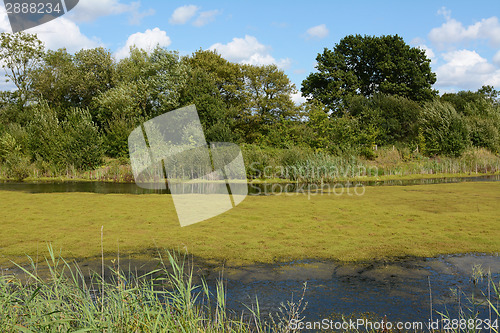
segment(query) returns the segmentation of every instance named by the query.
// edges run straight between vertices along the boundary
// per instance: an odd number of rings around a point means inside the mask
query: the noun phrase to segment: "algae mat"
[[[153,255],[157,249],[171,249],[185,251],[202,259],[236,264],[304,259],[367,260],[403,256],[432,256],[440,254],[478,252],[493,253],[500,252],[500,182],[483,182],[433,185],[366,187],[363,195],[307,194],[296,193],[266,196],[249,196],[237,207],[223,214],[200,223],[180,228],[170,195],[140,194],[51,193],[36,194],[0,190],[0,262],[5,265],[10,260],[22,260],[26,255],[44,257],[48,242],[66,258],[87,258],[101,256],[101,225],[104,231],[103,247],[107,256],[126,255]]]

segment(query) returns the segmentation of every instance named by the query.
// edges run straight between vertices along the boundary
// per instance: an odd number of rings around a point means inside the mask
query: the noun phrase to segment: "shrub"
[[[27,131],[30,150],[34,153],[35,160],[44,160],[59,169],[63,169],[72,166],[78,169],[92,168],[98,165],[101,161],[103,154],[102,141],[97,128],[92,121],[91,115],[87,110],[76,108],[69,109],[66,113],[66,118],[61,121],[57,118],[56,112],[45,103],[41,103],[34,110],[33,118],[29,124]]]
[[[103,153],[102,140],[97,127],[92,121],[92,117],[89,111],[85,109],[75,108],[71,108],[66,116],[66,120],[61,123],[61,127],[64,134],[64,148],[66,152],[66,166],[72,165],[78,169],[87,169],[97,167],[102,161]]]
[[[433,155],[442,154],[450,156],[460,156],[470,143],[467,128],[463,118],[458,114],[452,105],[446,102],[443,103],[436,99],[434,101],[426,103],[423,108],[420,119],[420,127],[425,140],[426,151],[428,155]]]
[[[50,163],[59,167],[63,167],[66,161],[65,157],[64,142],[65,135],[60,125],[55,111],[45,103],[41,103],[34,106],[32,112],[33,110],[32,118],[27,127],[29,148],[33,153],[35,159],[42,159]]]
[[[30,173],[29,174],[30,166],[30,162],[29,157],[26,156],[17,151],[13,151],[8,153],[5,157],[5,164],[7,167],[6,174],[8,178],[16,180],[22,180],[28,177]]]
[[[418,132],[418,128],[415,121],[421,111],[420,105],[414,101],[398,96],[378,94],[370,98],[360,97],[353,98],[350,103],[349,110],[351,115],[360,118],[361,126],[366,127],[371,126],[379,130],[375,144],[384,145],[394,144],[398,142],[409,142],[415,139]]]

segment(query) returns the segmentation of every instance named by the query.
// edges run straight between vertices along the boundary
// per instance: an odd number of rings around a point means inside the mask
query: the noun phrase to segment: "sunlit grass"
[[[104,251],[112,257],[119,247],[121,252],[138,256],[147,255],[156,248],[179,249],[207,260],[224,261],[233,264],[281,261],[308,258],[358,260],[398,256],[432,256],[438,254],[474,252],[498,252],[500,248],[500,183],[496,182],[403,186],[366,187],[364,195],[307,194],[295,193],[266,196],[249,196],[237,207],[221,215],[187,227],[180,228],[170,195],[97,194],[93,193],[54,193],[34,194],[19,192],[0,191],[1,226],[0,233],[0,259],[4,264],[9,259],[23,260],[25,254],[43,256],[48,241],[67,258],[87,258],[100,256],[100,228],[104,225]]]

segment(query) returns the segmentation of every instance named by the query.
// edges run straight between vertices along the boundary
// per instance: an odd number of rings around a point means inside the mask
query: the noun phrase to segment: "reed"
[[[76,263],[71,263],[56,255],[50,244],[48,250],[49,255],[45,260],[48,274],[40,274],[38,264],[30,257],[31,266],[27,268],[13,263],[23,272],[24,276],[3,273],[0,277],[0,326],[3,332],[69,332],[105,331],[114,332],[289,332],[288,323],[291,319],[298,318],[303,310],[303,295],[298,303],[288,302],[275,316],[269,315],[268,320],[263,320],[258,307],[249,307],[246,315],[238,315],[227,308],[224,282],[221,277],[216,283],[215,293],[211,292],[206,281],[202,279],[200,284],[194,284],[193,270],[185,256],[181,257],[173,252],[166,252],[166,261],[161,256],[156,268],[142,275],[126,273],[118,268],[111,268],[112,275],[104,279],[104,273],[94,273],[86,277]]]

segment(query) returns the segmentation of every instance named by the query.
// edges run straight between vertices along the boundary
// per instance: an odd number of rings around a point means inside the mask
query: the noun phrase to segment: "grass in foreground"
[[[432,256],[441,254],[475,252],[498,253],[500,249],[500,181],[450,184],[378,187],[366,187],[364,195],[326,195],[297,193],[266,196],[249,196],[236,208],[206,221],[180,228],[170,195],[99,194],[89,193],[54,193],[36,194],[0,191],[0,209],[2,213],[0,233],[0,264],[8,264],[8,260],[22,261],[25,255],[43,257],[46,242],[51,242],[56,249],[63,249],[62,255],[67,258],[82,258],[101,257],[100,229],[104,226],[104,250],[113,258],[118,248],[122,254],[147,254],[149,249],[161,248],[187,250],[193,255],[207,260],[226,261],[226,265],[306,259],[368,260],[387,257],[408,256]]]
[[[249,308],[249,316],[239,317],[227,309],[225,303],[225,292],[222,282],[218,280],[215,295],[211,293],[207,285],[202,279],[202,285],[194,285],[192,270],[185,268],[185,261],[177,259],[168,252],[168,262],[160,261],[159,268],[141,276],[129,276],[118,270],[114,271],[111,282],[104,281],[104,275],[95,274],[89,279],[84,276],[78,266],[73,266],[63,259],[55,256],[49,245],[49,256],[46,261],[50,276],[41,278],[34,263],[30,269],[22,269],[27,278],[24,282],[14,275],[0,275],[0,326],[3,332],[139,332],[269,332],[288,332],[285,322],[298,317],[297,306],[291,303],[284,307],[284,317],[275,319],[271,316],[268,324],[261,321],[258,307],[254,310]]]

